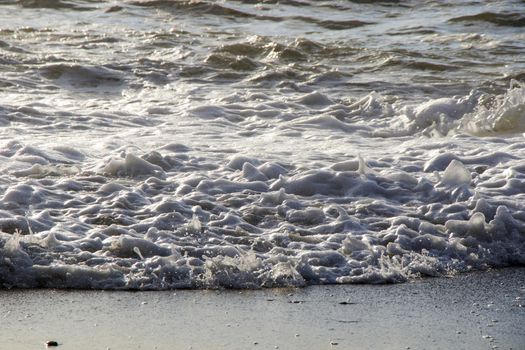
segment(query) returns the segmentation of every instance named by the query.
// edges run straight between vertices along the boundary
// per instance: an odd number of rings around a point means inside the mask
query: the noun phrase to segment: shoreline
[[[522,349],[525,342],[525,331],[522,326],[525,322],[525,268],[519,267],[464,274],[449,278],[427,278],[400,284],[378,285],[325,285],[300,288],[249,290],[187,290],[131,292],[123,291],[49,290],[0,290],[0,320],[0,338],[3,344],[14,350],[45,348],[45,341],[52,340],[59,342],[58,349],[230,349],[452,349]]]

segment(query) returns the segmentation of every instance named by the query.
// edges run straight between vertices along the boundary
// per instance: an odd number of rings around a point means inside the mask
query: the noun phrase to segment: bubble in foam
[[[472,179],[471,174],[465,166],[459,160],[453,159],[450,163],[445,170],[443,175],[441,179],[441,183],[452,186],[466,185],[470,184]]]
[[[103,174],[108,174],[114,176],[128,176],[133,177],[138,176],[151,175],[159,177],[165,177],[165,172],[160,166],[153,164],[131,153],[127,153],[124,159],[111,159],[108,163],[103,165],[100,169],[99,172]]]

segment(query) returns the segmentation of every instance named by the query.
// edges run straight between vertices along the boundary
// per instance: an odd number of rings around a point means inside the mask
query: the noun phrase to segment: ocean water
[[[516,0],[496,1],[320,1],[308,0],[258,1],[140,0],[136,1],[58,0],[0,0],[0,287],[130,289],[215,288],[254,288],[328,284],[401,282],[424,276],[444,276],[476,270],[525,264],[525,2]]]

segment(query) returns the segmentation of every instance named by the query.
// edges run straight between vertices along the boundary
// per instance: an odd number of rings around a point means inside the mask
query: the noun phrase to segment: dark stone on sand
[[[45,343],[47,347],[54,347],[58,346],[58,342],[57,341],[49,340],[50,341],[46,341],[46,343]]]

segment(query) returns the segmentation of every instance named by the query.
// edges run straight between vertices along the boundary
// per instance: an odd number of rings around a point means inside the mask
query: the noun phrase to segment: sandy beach
[[[525,349],[525,268],[512,268],[487,272],[462,275],[452,278],[434,278],[393,285],[365,285],[315,286],[299,289],[229,290],[181,290],[161,292],[134,292],[55,290],[5,290],[0,292],[0,338],[4,347],[14,350],[45,348],[45,341],[56,340],[60,349],[307,349]]]

